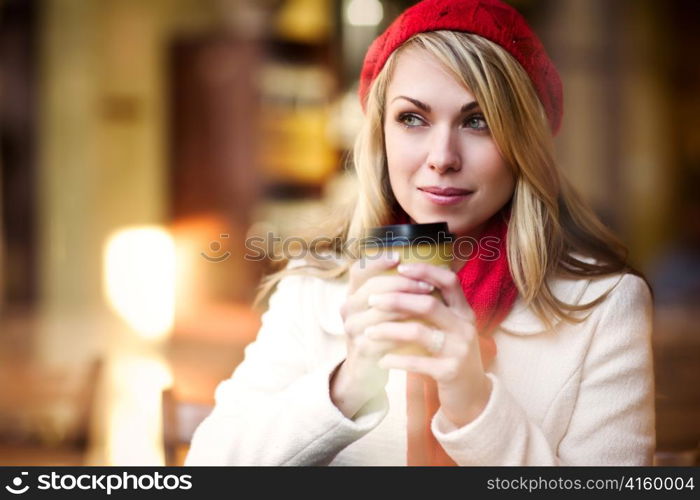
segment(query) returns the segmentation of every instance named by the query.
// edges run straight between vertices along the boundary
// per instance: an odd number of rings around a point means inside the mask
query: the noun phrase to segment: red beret
[[[483,37],[501,46],[517,60],[529,76],[548,116],[553,133],[558,132],[563,112],[563,94],[561,81],[558,73],[540,41],[520,14],[512,7],[499,0],[423,0],[403,12],[371,45],[365,57],[360,77],[359,94],[363,109],[365,108],[367,96],[371,84],[383,67],[390,54],[416,33],[443,30],[448,30],[472,33]]]

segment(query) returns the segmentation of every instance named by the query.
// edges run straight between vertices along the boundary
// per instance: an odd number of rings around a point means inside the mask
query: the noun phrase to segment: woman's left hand
[[[450,270],[424,263],[416,263],[399,266],[399,273],[407,277],[432,284],[440,291],[446,303],[431,295],[395,292],[377,294],[368,298],[371,306],[383,310],[403,313],[407,319],[416,318],[426,322],[430,325],[417,321],[405,321],[383,322],[368,328],[365,333],[373,339],[380,340],[403,341],[423,345],[429,350],[435,349],[435,328],[444,334],[442,345],[439,352],[433,352],[433,357],[387,354],[380,361],[380,366],[428,375],[436,381],[442,412],[455,425],[460,428],[472,421],[482,412],[488,401],[491,390],[491,384],[484,371],[480,351],[478,334],[474,324],[474,313],[466,301],[457,275]]]

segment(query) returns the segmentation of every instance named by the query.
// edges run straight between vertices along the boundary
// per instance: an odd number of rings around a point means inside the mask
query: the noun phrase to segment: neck
[[[456,252],[453,256],[453,259],[450,266],[451,270],[456,273],[460,270],[473,255],[477,253],[477,245],[479,245],[479,240],[485,233],[487,224],[483,223],[472,231],[461,233],[457,233],[456,236],[457,241],[467,241],[471,243],[472,253],[469,255],[464,255],[460,252]],[[465,243],[459,246],[461,250],[465,248]]]

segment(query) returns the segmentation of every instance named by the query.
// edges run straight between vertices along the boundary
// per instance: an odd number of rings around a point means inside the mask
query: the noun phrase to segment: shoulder
[[[323,272],[335,267],[342,265],[344,261],[336,257],[329,255],[327,258],[314,261],[307,258],[295,258],[288,261],[284,269],[284,274],[281,281],[290,278],[297,278],[290,281],[313,283],[326,281]]]
[[[622,302],[644,299],[651,300],[651,291],[646,281],[640,276],[627,272],[629,273],[622,273],[609,277],[593,280],[591,286],[592,290],[603,289],[610,289],[611,301]]]
[[[631,272],[626,271],[602,276],[585,278],[586,285],[582,295],[575,305],[587,308],[581,313],[585,320],[585,324],[594,332],[598,332],[611,342],[613,338],[624,343],[633,338],[638,340],[649,337],[653,322],[653,300],[651,290],[644,278]]]
[[[304,325],[317,324],[323,331],[341,336],[344,332],[343,322],[340,312],[340,307],[346,298],[348,284],[347,273],[339,278],[329,278],[318,275],[320,269],[304,259],[294,259],[289,261],[284,270],[288,272],[279,281],[269,300],[269,306],[264,315],[276,315],[283,314],[289,318],[295,318]]]
[[[621,273],[615,275],[592,280],[582,302],[592,301],[603,298],[594,311],[598,313],[601,320],[617,320],[628,323],[640,320],[651,323],[653,301],[651,291],[646,281],[641,277],[631,273]]]
[[[580,303],[592,302],[601,299],[600,306],[605,307],[628,307],[636,305],[651,305],[652,301],[652,295],[651,290],[646,280],[642,277],[629,271],[596,277],[584,278],[588,281],[585,291],[581,297]],[[595,259],[589,258],[580,259],[590,263],[596,263]]]
[[[347,273],[339,277],[328,277],[329,269],[324,269],[305,259],[291,259],[284,270],[284,274],[277,285],[276,293],[283,293],[287,296],[296,294],[299,298],[306,297],[314,306],[325,304],[330,296],[334,295],[334,291],[344,288],[347,284]],[[334,258],[333,264],[343,265],[343,261]]]
[[[268,293],[267,306],[264,308],[268,314],[271,309],[283,307],[287,308],[290,307],[298,308],[300,303],[304,303],[310,290],[318,286],[318,280],[308,271],[309,265],[307,261],[303,259],[290,259],[282,270],[278,271],[270,276],[275,279]]]
[[[568,329],[590,340],[591,359],[604,360],[630,356],[641,359],[647,355],[646,350],[650,342],[653,328],[653,310],[651,293],[646,281],[639,276],[628,272],[621,272],[612,275],[590,278],[580,299],[575,305],[585,309],[574,314],[582,319],[580,323],[566,323]]]
[[[640,312],[646,318],[651,312],[651,294],[645,280],[633,274],[621,272],[609,275],[595,277],[585,276],[553,276],[547,279],[547,285],[553,297],[561,303],[581,309],[571,314],[583,321],[597,322],[601,315],[606,316],[617,308],[619,314],[628,314],[632,311]],[[511,333],[528,334],[541,333],[549,328],[519,294],[511,312],[502,323],[502,328]],[[596,259],[572,253],[578,259],[588,263],[595,263]],[[554,325],[560,324],[561,320],[556,318]]]
[[[592,301],[605,297],[604,302],[624,302],[633,299],[651,299],[651,292],[647,283],[643,278],[630,272],[620,272],[607,275],[588,277],[583,276],[577,277],[555,277],[549,281],[553,289],[566,290],[577,289],[581,294],[571,303],[580,304]],[[569,254],[582,262],[590,264],[598,264],[598,260],[592,257],[576,253]],[[565,297],[555,293],[558,299],[572,298],[571,296]]]

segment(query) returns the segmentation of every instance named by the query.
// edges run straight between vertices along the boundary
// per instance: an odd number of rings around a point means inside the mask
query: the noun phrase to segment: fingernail
[[[406,272],[410,272],[410,268],[411,269],[408,265],[402,264],[400,264],[397,269],[400,273]]]
[[[426,282],[420,281],[419,283],[419,287],[424,290],[428,291],[432,291],[434,289],[434,285],[430,284]]]
[[[399,254],[395,252],[388,252],[385,256],[386,260],[393,263],[398,262],[399,258]]]

